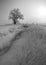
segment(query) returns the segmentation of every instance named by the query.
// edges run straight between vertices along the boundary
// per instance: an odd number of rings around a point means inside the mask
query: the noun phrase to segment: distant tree
[[[23,16],[18,8],[16,9],[11,10],[10,14],[9,15],[9,19],[12,19],[14,24],[16,24],[18,21],[18,19],[22,19],[23,20],[24,19]]]

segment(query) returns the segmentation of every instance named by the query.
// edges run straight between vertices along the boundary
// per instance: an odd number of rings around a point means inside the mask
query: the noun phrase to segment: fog
[[[2,24],[3,23],[3,21],[6,21],[6,22],[4,22],[5,23],[7,22],[7,23],[10,23],[5,20],[8,20],[8,17],[11,10],[15,8],[19,8],[21,12],[24,15],[24,21],[23,22],[28,21],[29,22],[30,19],[32,22],[38,22],[38,23],[46,23],[46,0],[2,0],[0,1],[0,5],[1,7],[0,7],[0,14],[1,14],[1,17],[0,17],[0,24]],[[4,20],[2,21],[2,20]]]

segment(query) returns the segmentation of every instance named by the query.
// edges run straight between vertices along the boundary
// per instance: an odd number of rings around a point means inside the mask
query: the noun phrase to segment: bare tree
[[[14,24],[16,24],[18,21],[18,19],[22,19],[23,20],[24,19],[23,16],[18,8],[16,9],[11,10],[10,14],[9,15],[9,19],[12,19]]]

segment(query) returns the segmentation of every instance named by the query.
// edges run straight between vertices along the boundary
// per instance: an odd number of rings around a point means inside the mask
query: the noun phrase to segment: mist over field
[[[46,0],[0,0],[0,16],[1,14],[0,19],[0,65],[46,65]]]
[[[38,22],[38,23],[46,23],[46,0],[2,0],[0,1],[1,4],[0,4],[0,14],[1,16],[0,16],[0,19],[1,21],[0,21],[0,24],[3,24],[3,21],[2,20],[4,20],[4,23],[8,22],[7,23],[11,22],[9,21],[10,22],[6,21],[6,20],[8,20],[8,17],[11,10],[13,10],[14,8],[19,8],[21,12],[24,15],[24,21],[21,22],[28,22],[28,23],[31,23],[31,21],[30,20],[32,20],[32,22],[34,22],[35,23],[36,22],[36,23]],[[27,21],[28,20],[28,21]],[[6,22],[5,22],[6,21]]]

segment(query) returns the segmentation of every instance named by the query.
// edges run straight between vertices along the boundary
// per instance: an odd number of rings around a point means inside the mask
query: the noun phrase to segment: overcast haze
[[[31,19],[37,20],[38,21],[38,23],[43,23],[43,22],[46,23],[46,0],[0,0],[0,14],[1,14],[1,17],[0,17],[0,24],[2,24],[2,23],[10,23],[8,22],[8,17],[11,10],[15,8],[19,8],[22,14],[24,15],[24,18],[25,18],[24,20],[26,21],[26,20],[31,20]],[[43,10],[41,14],[41,10]],[[40,10],[40,9],[42,9]],[[42,13],[44,13],[42,14]],[[41,20],[39,21],[39,20]],[[4,21],[4,22],[3,22]]]

